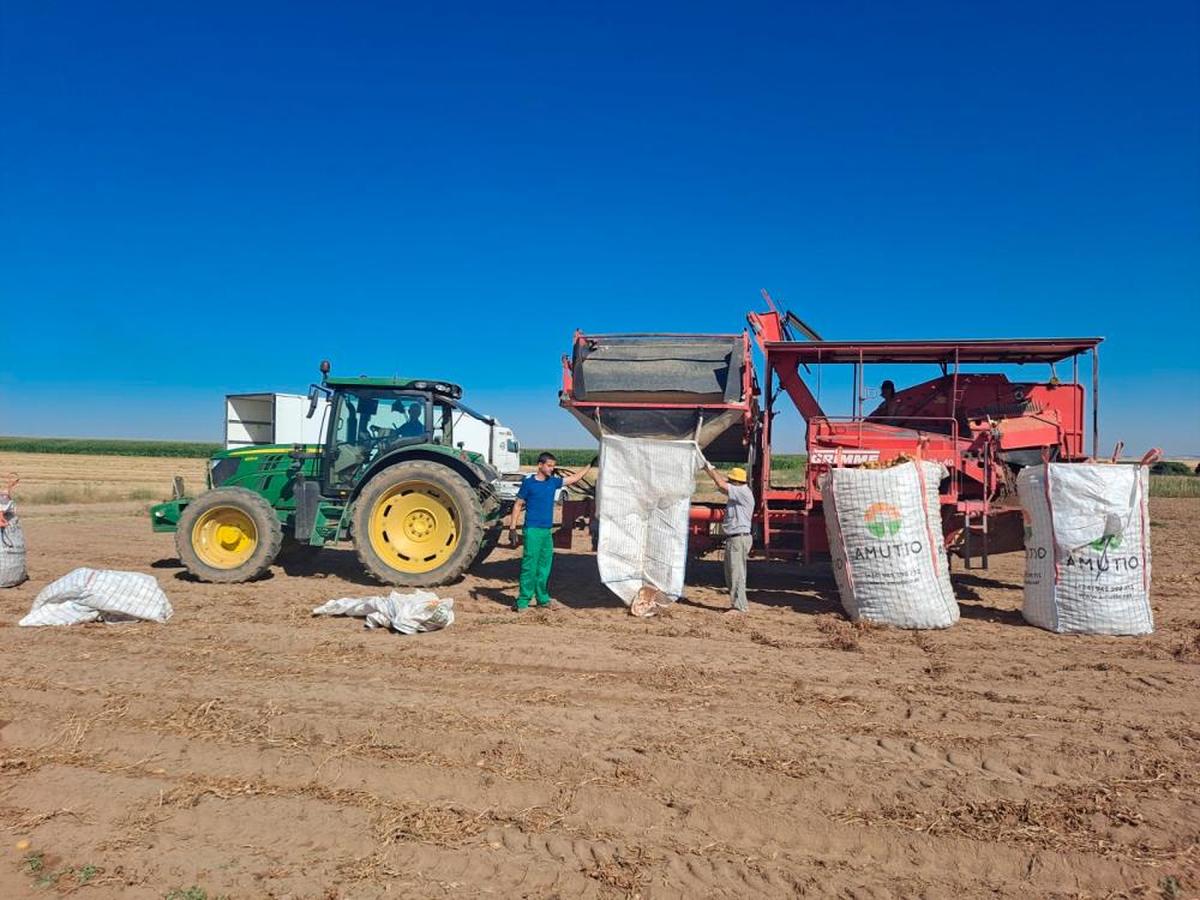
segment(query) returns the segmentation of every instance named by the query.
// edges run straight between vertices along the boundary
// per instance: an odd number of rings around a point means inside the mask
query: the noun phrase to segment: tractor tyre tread
[[[478,552],[470,567],[472,569],[485,561],[500,543],[504,533],[504,529],[503,525],[499,525],[486,530],[485,535]]]
[[[201,581],[212,583],[238,583],[251,581],[262,576],[277,559],[283,543],[283,530],[275,511],[261,495],[243,487],[221,487],[208,490],[187,505],[180,517],[175,536],[176,548],[180,559],[189,573]],[[246,564],[230,570],[217,569],[204,563],[193,549],[191,535],[196,519],[206,511],[221,505],[229,505],[240,509],[251,517],[259,534],[259,546]]]
[[[410,460],[393,465],[375,475],[359,494],[352,517],[351,530],[356,553],[367,571],[384,583],[396,586],[425,588],[446,585],[461,579],[478,555],[485,536],[483,508],[477,493],[462,476],[447,465],[427,460]],[[430,572],[420,573],[404,573],[390,566],[375,553],[370,541],[370,516],[379,496],[397,483],[406,480],[421,480],[439,485],[453,496],[460,509],[460,531],[459,544],[449,561]]]

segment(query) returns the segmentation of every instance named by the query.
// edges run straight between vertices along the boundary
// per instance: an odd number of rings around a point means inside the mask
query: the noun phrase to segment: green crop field
[[[1151,475],[1150,497],[1191,498],[1200,498],[1200,477],[1193,475]]]
[[[520,454],[520,461],[522,466],[532,466],[536,464],[538,455],[543,452],[549,452],[553,454],[558,464],[563,467],[572,468],[585,465],[593,459],[598,453],[598,448],[590,449],[548,449],[542,449],[521,449]]]
[[[222,445],[216,443],[77,438],[0,437],[0,452],[21,452],[30,453],[107,455],[122,456],[193,458],[206,458],[216,451],[222,449]]]
[[[539,449],[521,449],[521,465],[526,466],[535,466],[538,455],[543,452],[551,452],[560,466],[567,468],[575,468],[588,464],[598,453],[598,449],[577,449],[539,448]],[[802,454],[777,454],[772,457],[772,469],[777,470],[784,469],[788,470],[805,469],[806,456]],[[730,463],[717,464],[719,469],[730,469],[734,464]]]
[[[126,440],[112,439],[20,437],[0,437],[0,452],[205,459],[222,448],[221,444],[201,442]],[[1184,498],[1200,498],[1200,476],[1181,474],[1151,474],[1151,497]],[[807,458],[802,454],[778,454],[772,457],[773,482],[779,484],[802,484]],[[595,448],[550,449],[563,468],[576,468],[587,464],[598,453]],[[525,466],[533,466],[541,449],[522,449],[520,462]],[[728,470],[733,464],[719,464],[719,468]]]

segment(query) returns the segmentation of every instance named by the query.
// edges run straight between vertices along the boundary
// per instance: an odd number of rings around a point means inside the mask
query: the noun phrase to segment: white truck
[[[247,393],[225,395],[225,449],[234,449],[275,444],[324,444],[328,401],[318,396],[316,411],[309,417],[309,398],[305,395],[281,393]],[[460,404],[452,426],[453,441],[457,447],[479,454],[504,476],[511,476],[520,474],[520,447],[512,430],[493,418],[482,415]]]
[[[520,447],[511,428],[503,425],[496,419],[479,414],[460,405],[458,414],[454,419],[452,428],[453,440],[457,447],[481,454],[500,474],[508,476],[520,473]]]
[[[225,395],[225,450],[276,444],[298,443],[313,445],[324,443],[324,431],[328,401],[320,397],[318,407],[312,418],[307,417],[309,401],[306,395],[279,393],[247,393]]]

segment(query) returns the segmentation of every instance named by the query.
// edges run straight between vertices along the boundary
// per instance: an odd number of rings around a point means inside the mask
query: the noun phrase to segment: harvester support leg
[[[988,550],[989,538],[988,527],[989,517],[985,514],[982,521],[982,531],[981,535],[982,539],[982,567],[985,571],[989,568],[988,555]]]
[[[964,515],[963,542],[963,554],[964,570],[971,570],[971,522],[969,513]]]

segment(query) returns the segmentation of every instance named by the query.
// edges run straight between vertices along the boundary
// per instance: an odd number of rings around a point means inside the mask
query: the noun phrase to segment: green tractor
[[[322,383],[310,387],[308,416],[313,417],[323,394],[328,400],[324,443],[259,446],[218,452],[210,458],[207,491],[188,499],[178,478],[175,498],[150,508],[153,531],[175,533],[179,557],[189,572],[202,581],[221,583],[245,582],[262,575],[282,553],[307,556],[332,541],[351,540],[363,565],[384,583],[424,588],[453,582],[494,548],[517,489],[477,454],[455,446],[452,429],[457,410],[484,419],[461,404],[461,387],[442,381],[378,377],[330,378],[328,362],[321,362]]]

